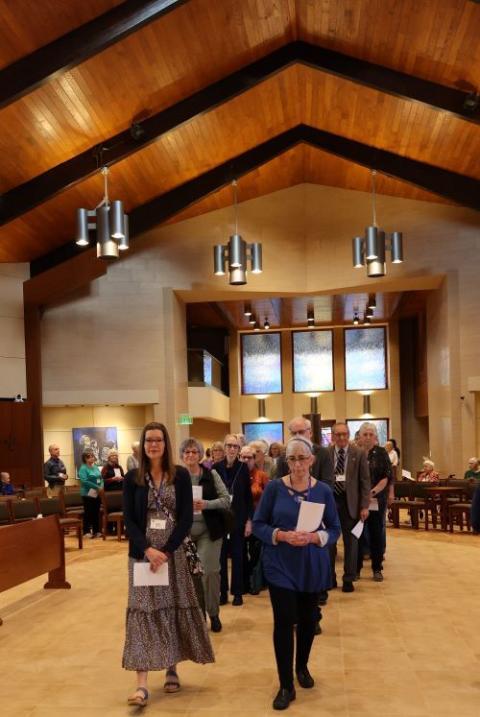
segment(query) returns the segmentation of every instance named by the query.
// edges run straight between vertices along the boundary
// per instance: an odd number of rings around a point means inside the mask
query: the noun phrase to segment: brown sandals
[[[166,673],[166,679],[164,685],[164,692],[169,693],[177,693],[180,689],[180,684],[177,672],[173,669],[169,669]]]
[[[141,707],[145,707],[147,705],[148,701],[149,694],[147,689],[142,687],[138,687],[132,696],[128,697],[127,703],[131,706]],[[143,697],[139,694],[137,694],[141,692],[143,693]]]

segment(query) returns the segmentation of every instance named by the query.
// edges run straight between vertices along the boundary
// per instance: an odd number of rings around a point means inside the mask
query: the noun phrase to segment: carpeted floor
[[[315,639],[309,668],[317,683],[313,690],[297,689],[297,700],[289,707],[289,714],[308,717],[405,717],[448,716],[475,717],[480,714],[480,575],[478,568],[480,536],[417,532],[404,528],[388,531],[388,551],[383,584],[373,583],[366,569],[353,595],[332,590],[322,625],[324,633]],[[105,717],[137,714],[124,703],[134,684],[134,675],[121,670],[126,589],[126,542],[90,540],[80,552],[68,538],[67,577],[73,588],[69,591],[43,591],[44,579],[37,579],[0,595],[0,614],[5,623],[0,627],[1,713],[4,717]],[[146,713],[167,716],[195,715],[199,717],[272,715],[271,702],[278,686],[271,641],[272,623],[268,595],[246,596],[244,607],[222,607],[223,633],[212,635],[217,662],[209,666],[180,664],[181,692],[172,696],[162,693],[164,674],[151,673],[151,700]]]

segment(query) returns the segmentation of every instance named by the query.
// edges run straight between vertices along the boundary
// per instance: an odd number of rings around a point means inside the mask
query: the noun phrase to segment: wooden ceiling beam
[[[131,240],[152,229],[194,203],[263,165],[300,143],[305,143],[355,163],[420,187],[464,206],[478,210],[480,206],[480,180],[475,179],[430,165],[306,125],[301,124],[282,133],[220,165],[134,209],[129,215],[130,235]],[[33,276],[77,255],[79,250],[76,244],[72,241],[30,263]]]
[[[0,71],[0,109],[5,107],[64,72],[76,66],[140,29],[147,24],[182,5],[189,0],[126,0],[126,1],[6,67]]]
[[[469,113],[462,109],[467,93],[418,78],[300,41],[296,41],[283,47],[229,75],[170,107],[152,116],[57,166],[12,189],[0,196],[0,226],[30,210],[69,187],[87,178],[98,171],[99,164],[110,166],[157,140],[162,135],[240,95],[294,64],[302,64],[387,93],[428,104],[440,110],[447,111],[473,122],[480,122],[480,112]]]

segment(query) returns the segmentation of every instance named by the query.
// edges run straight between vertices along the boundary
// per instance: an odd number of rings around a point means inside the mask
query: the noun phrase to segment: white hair
[[[291,426],[296,422],[301,421],[303,422],[305,426],[305,430],[311,429],[311,421],[303,416],[298,416],[293,418],[292,418],[288,425],[288,428],[290,432],[291,430]]]
[[[435,467],[435,463],[430,459],[428,458],[424,458],[423,463],[423,465],[428,465],[432,467],[433,468]]]
[[[300,436],[298,436],[289,440],[286,445],[286,456],[291,455],[296,445],[305,446],[308,448],[309,452],[313,455],[313,447],[312,442],[305,438]]]
[[[378,431],[376,425],[371,422],[366,422],[362,423],[358,430],[360,436],[363,431],[367,430],[371,430],[375,435],[378,439]]]

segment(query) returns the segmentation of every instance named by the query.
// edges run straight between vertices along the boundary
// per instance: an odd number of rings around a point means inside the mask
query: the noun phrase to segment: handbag
[[[189,534],[183,539],[182,545],[185,552],[188,567],[191,575],[196,576],[200,576],[204,574],[203,566],[199,557],[196,545]],[[166,516],[174,522],[175,521],[174,517],[163,503],[162,505],[162,509]]]

